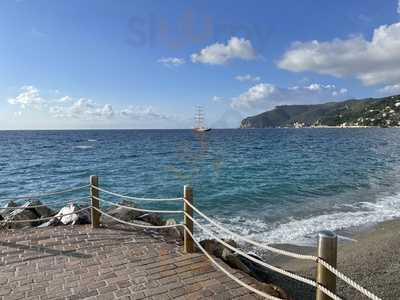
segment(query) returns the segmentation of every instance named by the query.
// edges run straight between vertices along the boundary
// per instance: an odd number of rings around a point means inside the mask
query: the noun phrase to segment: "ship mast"
[[[197,112],[195,116],[196,124],[196,128],[205,128],[204,121],[204,117],[203,108],[201,106],[197,106]]]

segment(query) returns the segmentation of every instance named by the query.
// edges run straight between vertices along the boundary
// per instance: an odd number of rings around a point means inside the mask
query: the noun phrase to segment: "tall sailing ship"
[[[203,107],[199,106],[198,105],[195,117],[196,124],[194,128],[193,127],[193,131],[198,132],[206,132],[211,130],[212,129],[205,126],[203,109],[201,108]]]

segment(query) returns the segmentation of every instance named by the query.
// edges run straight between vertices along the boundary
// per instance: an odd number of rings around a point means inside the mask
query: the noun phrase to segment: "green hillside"
[[[342,102],[331,102],[322,104],[310,105],[288,105],[278,106],[274,109],[257,115],[246,118],[241,122],[240,128],[262,128],[285,127],[299,127],[322,126],[364,126],[389,127],[400,126],[400,95],[381,98],[371,98],[359,100],[349,100]]]

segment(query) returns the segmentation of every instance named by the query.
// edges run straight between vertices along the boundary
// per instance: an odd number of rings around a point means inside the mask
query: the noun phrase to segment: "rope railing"
[[[18,206],[0,207],[0,209],[31,209],[36,208],[45,207],[57,204],[60,204],[60,201],[46,201],[46,203],[38,205],[30,205],[24,206],[26,205]],[[72,203],[70,202],[76,203],[80,203],[81,201],[90,199],[89,195],[84,197],[75,199],[68,200],[67,202]]]
[[[246,242],[252,245],[272,252],[281,255],[297,259],[312,261],[321,264],[342,280],[372,300],[380,300],[380,298],[364,288],[339,271],[327,262],[317,256],[311,255],[301,254],[266,245],[240,235],[227,229],[210,218],[193,205],[188,199],[182,198],[140,198],[128,196],[112,192],[93,185],[91,187],[98,191],[114,196],[131,200],[160,201],[177,201],[182,200],[185,205],[223,232],[231,236],[237,240]],[[218,242],[229,249],[237,253],[255,263],[288,277],[316,288],[326,295],[335,300],[341,300],[341,298],[322,285],[315,281],[298,275],[277,267],[271,265],[253,257],[233,246],[225,242],[217,236],[210,230],[206,228],[197,221],[186,211],[174,211],[150,210],[134,208],[96,197],[92,196],[96,200],[120,207],[137,211],[161,213],[181,213],[203,231],[210,235]],[[234,279],[234,276],[228,272],[210,256],[193,236],[193,231],[192,233],[184,223],[183,225],[185,230],[197,246],[211,261],[215,266],[226,274],[232,279],[254,292],[268,299],[278,299],[264,293],[242,282],[238,278]],[[123,224],[146,228],[165,228],[165,226],[155,226],[136,224],[118,219],[106,213],[95,207],[93,209]],[[175,224],[167,227],[175,227],[182,226],[182,224]]]
[[[215,229],[208,229],[193,217],[193,211],[214,226],[222,232],[231,236],[235,239],[272,252],[281,255],[297,259],[312,261],[324,267],[337,277],[370,299],[375,300],[381,300],[380,298],[360,285],[350,278],[339,271],[327,261],[318,256],[301,254],[273,247],[253,240],[240,235],[226,228],[209,217],[193,205],[191,187],[185,186],[184,196],[177,198],[146,198],[134,197],[117,193],[98,187],[97,176],[91,176],[91,184],[72,188],[64,190],[35,195],[1,198],[0,201],[40,198],[68,193],[78,191],[89,187],[91,191],[89,196],[67,201],[74,202],[91,199],[92,201],[91,205],[66,214],[55,215],[50,217],[24,220],[1,220],[0,224],[40,222],[75,214],[92,209],[92,214],[91,222],[93,227],[98,227],[100,223],[100,216],[102,215],[115,221],[122,224],[139,228],[148,229],[162,229],[183,227],[184,231],[184,251],[189,252],[194,251],[193,245],[191,248],[189,243],[194,243],[197,247],[211,262],[217,268],[237,283],[258,295],[268,299],[279,300],[279,298],[269,295],[244,282],[240,279],[232,274],[212,257],[212,255],[206,251],[199,241],[194,238],[193,229],[193,223],[201,230],[209,235],[226,248],[256,264],[313,287],[320,291],[325,295],[335,300],[342,300],[339,296],[334,293],[327,287],[317,281],[304,277],[267,263],[233,246],[226,242],[216,234]],[[141,223],[129,222],[121,219],[106,212],[100,208],[100,203],[109,204],[107,205],[145,213],[170,214],[182,214],[184,217],[184,222],[175,224],[165,225],[149,225]],[[168,210],[146,209],[129,206],[111,201],[103,198],[99,196],[99,192],[128,200],[139,201],[157,201],[161,202],[168,201],[182,201],[184,208],[183,210]],[[27,209],[43,207],[53,204],[60,204],[59,201],[55,201],[36,205],[25,205],[12,207],[0,207],[0,209]]]
[[[276,267],[266,263],[258,259],[251,256],[237,248],[227,243],[218,237],[209,230],[203,226],[188,214],[186,213],[185,212],[186,217],[187,217],[192,221],[200,228],[205,232],[211,236],[217,241],[224,246],[233,251],[253,262],[263,266],[276,272],[286,276],[297,280],[317,288],[317,283],[314,281],[300,276],[287,271]]]
[[[0,224],[8,224],[19,223],[38,222],[51,220],[55,218],[61,218],[65,216],[76,214],[77,214],[86,210],[88,210],[92,207],[91,206],[87,206],[87,207],[80,209],[70,213],[64,214],[56,215],[49,217],[33,219],[15,220],[6,220],[0,221]]]
[[[179,227],[183,226],[183,224],[179,224],[163,225],[147,225],[135,223],[130,222],[122,220],[111,215],[95,207],[92,207],[92,210],[93,209],[101,214],[118,222],[123,224],[141,228],[157,229],[161,229],[170,228]]]
[[[380,298],[357,283],[339,271],[331,265],[322,259],[316,256],[299,254],[287,251],[273,247],[261,244],[252,240],[239,235],[225,228],[211,219],[199,210],[186,199],[184,198],[184,203],[205,219],[226,233],[227,233],[239,240],[245,241],[251,244],[265,249],[278,254],[300,259],[313,261],[319,263],[325,267],[339,278],[369,298],[375,300],[382,300]],[[318,288],[325,294],[335,300],[342,299],[315,281],[302,277],[298,275],[276,267],[268,264],[251,256],[248,255],[242,251],[230,245],[219,238],[209,230],[204,227],[191,216],[188,213],[184,212],[185,216],[189,219],[205,232],[212,236],[217,241],[226,247],[248,259],[256,263],[272,270],[286,276]]]
[[[381,298],[380,298],[360,285],[350,278],[342,273],[322,259],[319,259],[318,262],[331,272],[337,277],[339,278],[369,298],[375,300],[381,300]]]
[[[158,202],[167,201],[181,201],[182,199],[182,197],[174,198],[144,198],[134,197],[126,195],[124,195],[109,191],[98,187],[99,186],[91,185],[92,188],[98,191],[104,192],[104,193],[118,197],[128,199],[135,201],[160,201]]]
[[[82,186],[67,189],[65,190],[58,191],[46,193],[34,195],[30,195],[11,197],[6,197],[0,198],[0,202],[1,201],[20,200],[23,199],[42,198],[57,195],[68,193],[81,190],[85,188],[91,187],[90,186],[90,184]]]
[[[316,262],[318,258],[316,256],[300,254],[280,249],[259,243],[257,242],[235,233],[227,229],[211,219],[203,213],[188,201],[185,199],[182,200],[197,213],[206,220],[221,230],[237,239],[237,240],[241,240],[253,245],[270,251],[278,254],[283,255],[294,258],[313,261]]]
[[[211,256],[204,248],[194,237],[192,232],[185,226],[184,227],[185,230],[192,239],[197,246],[201,251],[216,267],[230,278],[239,284],[251,291],[267,299],[274,300],[281,300],[281,299],[265,293],[247,284],[235,276],[233,275],[228,271]]]
[[[91,197],[93,198],[100,201],[100,202],[107,203],[110,205],[119,207],[134,211],[150,213],[156,213],[175,214],[179,214],[184,212],[181,210],[154,210],[144,209],[133,207],[128,206],[116,203],[94,196]]]

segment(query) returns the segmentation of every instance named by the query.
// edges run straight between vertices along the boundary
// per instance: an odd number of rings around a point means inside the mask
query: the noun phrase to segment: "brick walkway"
[[[189,299],[256,299],[249,292],[231,280],[221,272],[217,271],[203,255],[197,254],[183,255],[180,247],[174,242],[166,240],[163,236],[150,232],[126,230],[122,228],[97,229],[93,230],[88,226],[61,226],[44,229],[32,229],[0,232],[0,300],[25,299]],[[226,268],[247,283],[251,283],[252,279],[236,270]]]

